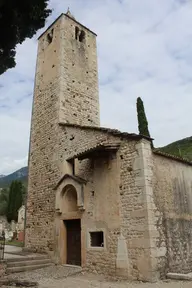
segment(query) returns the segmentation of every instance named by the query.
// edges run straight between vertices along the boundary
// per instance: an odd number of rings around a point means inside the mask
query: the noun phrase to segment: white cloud
[[[46,24],[46,28],[60,13],[66,12],[68,5],[78,21],[82,23],[98,34],[98,55],[100,90],[101,125],[118,128],[130,132],[137,132],[137,124],[135,104],[138,96],[143,97],[151,134],[155,139],[155,145],[160,146],[191,135],[190,122],[191,124],[192,88],[192,4],[191,0],[111,0],[65,0],[65,6],[61,0],[50,0],[50,6],[55,9]],[[33,39],[28,39],[21,45],[17,46],[16,68],[8,71],[0,77],[0,164],[0,174],[9,173],[27,164],[32,98],[37,48],[37,37],[45,29],[41,29]]]

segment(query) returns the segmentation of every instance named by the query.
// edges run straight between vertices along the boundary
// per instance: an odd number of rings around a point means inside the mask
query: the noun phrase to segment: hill
[[[192,135],[191,137],[185,138],[181,140],[174,142],[166,146],[157,149],[159,150],[166,153],[182,157],[182,158],[186,158],[188,160],[192,161]]]
[[[0,188],[3,188],[8,187],[13,180],[20,180],[25,184],[23,185],[27,184],[28,168],[29,167],[24,167],[8,175],[4,176],[3,175],[0,179]]]

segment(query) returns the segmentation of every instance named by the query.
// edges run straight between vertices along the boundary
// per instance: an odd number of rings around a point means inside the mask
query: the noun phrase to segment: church
[[[98,79],[96,34],[76,20],[69,11],[57,18],[38,39],[38,48],[31,125],[29,159],[28,191],[26,209],[25,238],[25,249],[29,251],[48,253],[54,263],[80,266],[87,271],[112,275],[131,280],[153,281],[165,277],[167,272],[178,272],[189,273],[192,269],[192,163],[182,158],[162,153],[152,149],[151,139],[147,137],[100,126]]]

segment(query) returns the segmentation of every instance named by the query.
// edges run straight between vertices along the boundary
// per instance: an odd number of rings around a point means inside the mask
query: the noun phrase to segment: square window
[[[96,232],[90,232],[90,246],[93,247],[104,247],[104,238],[103,231],[98,231]]]

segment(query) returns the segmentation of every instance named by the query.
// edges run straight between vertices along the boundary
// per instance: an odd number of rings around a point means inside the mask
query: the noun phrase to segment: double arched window
[[[85,33],[82,29],[81,31],[76,25],[75,30],[75,39],[78,40],[80,41],[78,42],[83,42],[85,39]]]

